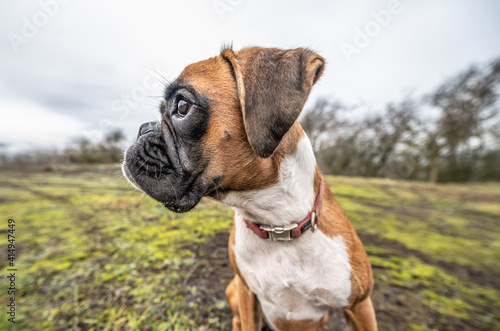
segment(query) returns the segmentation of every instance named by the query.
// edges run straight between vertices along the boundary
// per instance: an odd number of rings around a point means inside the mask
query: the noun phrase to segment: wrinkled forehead
[[[221,57],[219,56],[188,65],[179,76],[178,80],[182,81],[200,93],[205,95],[211,99],[223,97],[223,94],[234,94],[236,91],[236,85],[230,64]]]

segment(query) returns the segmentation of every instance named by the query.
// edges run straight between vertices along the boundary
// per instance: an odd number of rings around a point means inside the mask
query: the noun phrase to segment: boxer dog
[[[140,127],[137,141],[126,151],[122,168],[124,174],[131,184],[176,212],[189,212],[205,195],[235,208],[234,222],[229,241],[229,258],[236,275],[226,289],[234,330],[259,330],[266,325],[274,330],[316,330],[327,323],[330,308],[342,308],[355,330],[376,330],[376,319],[370,296],[373,285],[371,267],[361,241],[324,180],[316,162],[312,147],[297,119],[312,88],[324,71],[325,59],[309,50],[301,48],[287,50],[252,47],[236,52],[226,48],[218,56],[187,66],[176,80],[167,86],[160,109],[162,121],[146,123]]]

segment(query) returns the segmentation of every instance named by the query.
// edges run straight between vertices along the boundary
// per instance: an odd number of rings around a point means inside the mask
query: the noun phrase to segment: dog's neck
[[[224,200],[225,204],[232,206],[236,213],[252,222],[260,224],[281,225],[296,223],[303,219],[313,207],[317,192],[314,189],[314,183],[316,172],[316,161],[310,141],[305,134],[300,139],[294,152],[284,156],[281,162],[279,170],[279,181],[271,186],[263,189],[250,191],[239,192],[231,191]]]

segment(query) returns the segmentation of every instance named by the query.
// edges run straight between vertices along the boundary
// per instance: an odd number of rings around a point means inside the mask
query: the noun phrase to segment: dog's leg
[[[260,331],[261,327],[262,327],[259,304],[257,299],[255,295],[245,284],[240,277],[237,277],[238,297],[239,312],[241,323],[241,331]]]
[[[239,301],[238,295],[237,280],[238,276],[236,274],[232,280],[227,287],[225,292],[228,302],[229,307],[233,315],[232,323],[233,331],[241,331],[241,323],[239,313],[238,301]]]
[[[353,330],[358,331],[372,331],[377,330],[377,324],[375,314],[371,299],[369,296],[367,298],[350,308],[344,308],[343,310],[345,314],[348,319],[352,324]]]
[[[258,301],[256,297],[245,284],[237,274],[235,276],[226,289],[226,295],[228,299],[229,307],[233,314],[233,320],[232,322],[234,331],[260,331],[262,325]]]

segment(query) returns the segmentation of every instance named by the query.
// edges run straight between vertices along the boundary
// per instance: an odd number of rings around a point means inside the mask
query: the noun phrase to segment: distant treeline
[[[431,93],[420,98],[407,98],[402,102],[388,104],[384,110],[368,112],[364,110],[361,115],[351,116],[356,107],[348,106],[337,100],[319,99],[312,108],[304,111],[301,123],[311,141],[322,171],[327,174],[421,180],[436,182],[500,181],[500,121],[499,117],[500,75],[500,59],[482,67],[473,67],[448,80]],[[8,157],[0,152],[0,168],[21,168],[34,165],[43,166],[48,170],[59,164],[77,164],[118,163],[122,158],[125,136],[119,129],[103,135],[102,139],[96,142],[84,137],[78,138],[66,150],[37,150]]]
[[[428,95],[418,98],[409,98],[399,103],[387,105],[384,111],[376,112],[359,119],[349,115],[354,110],[338,101],[323,99],[316,102],[315,106],[305,112],[301,123],[311,140],[321,168],[324,173],[340,175],[424,180],[433,182],[500,181],[500,123],[499,116],[500,74],[500,58],[492,63],[483,67],[473,67],[451,78]]]
[[[117,163],[121,161],[123,156],[123,144],[125,140],[125,136],[120,129],[116,129],[104,134],[97,142],[86,137],[78,137],[71,143],[69,147],[61,151],[54,149],[42,149],[20,153],[10,156],[4,154],[0,154],[0,168],[22,168],[34,166],[42,166],[49,170],[56,165],[67,164],[88,164]]]

